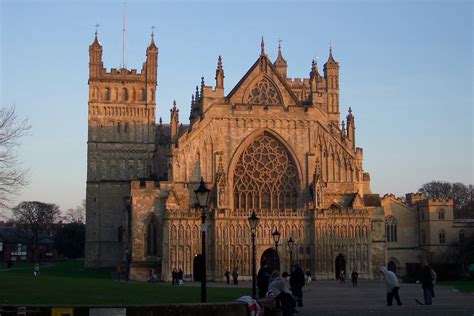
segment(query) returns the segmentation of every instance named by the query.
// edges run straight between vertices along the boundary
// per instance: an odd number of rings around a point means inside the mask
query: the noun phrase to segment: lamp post
[[[248,219],[251,230],[252,244],[252,297],[256,298],[256,269],[255,256],[256,258],[255,249],[255,241],[256,229],[258,225],[260,219],[259,219],[256,214],[253,210],[251,215]]]
[[[205,224],[206,216],[206,210],[208,203],[209,194],[210,190],[206,186],[204,182],[202,176],[198,189],[194,190],[200,209],[201,207],[201,225],[202,253],[201,257],[202,263],[202,268],[201,291],[201,302],[203,303],[207,301],[207,291],[206,278],[207,280],[206,271],[206,222]]]
[[[294,242],[291,236],[287,242],[288,246],[288,247],[290,251],[290,270],[291,272],[292,260],[293,262],[292,257],[292,251],[294,244]]]
[[[275,244],[276,255],[275,262],[276,264],[278,257],[278,246],[280,239],[280,235],[281,235],[277,228],[275,228],[275,230],[272,234],[273,239]],[[280,269],[279,265],[277,268]],[[278,262],[279,264],[279,259]]]

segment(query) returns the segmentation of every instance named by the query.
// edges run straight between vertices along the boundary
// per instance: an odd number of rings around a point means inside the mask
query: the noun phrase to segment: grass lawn
[[[456,288],[461,291],[464,292],[474,292],[474,281],[472,280],[460,280],[456,281],[447,281],[437,282],[437,285],[444,286],[448,286]]]
[[[152,284],[136,282],[116,282],[111,279],[110,272],[92,271],[85,271],[83,261],[66,261],[53,266],[42,267],[40,277],[35,278],[32,274],[32,269],[22,269],[7,271],[0,271],[0,304],[48,304],[52,305],[95,304],[155,304],[200,302],[200,287],[192,287],[188,286],[180,287],[156,283]],[[252,289],[240,288],[227,288],[208,288],[208,302],[214,302],[233,301],[243,295],[249,295]]]

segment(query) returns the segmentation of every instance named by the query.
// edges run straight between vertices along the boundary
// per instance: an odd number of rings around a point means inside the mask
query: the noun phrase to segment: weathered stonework
[[[179,125],[179,110],[174,102],[170,115],[170,124],[155,124],[155,94],[158,50],[152,41],[147,50],[147,58],[141,74],[123,69],[106,72],[101,63],[101,47],[97,39],[91,44],[87,203],[87,241],[86,262],[88,266],[110,266],[129,261],[131,279],[144,280],[149,278],[151,269],[159,273],[162,280],[170,280],[173,268],[182,269],[185,275],[196,275],[199,271],[199,255],[201,251],[201,221],[194,194],[201,178],[211,190],[210,202],[207,211],[207,275],[210,280],[223,280],[226,269],[238,269],[242,279],[249,279],[251,274],[251,242],[248,218],[253,210],[261,219],[257,230],[256,247],[257,262],[264,258],[280,269],[290,271],[290,261],[309,269],[318,278],[331,279],[342,269],[349,273],[355,269],[362,278],[374,278],[390,256],[386,243],[386,208],[392,210],[396,208],[392,200],[381,203],[380,197],[370,191],[370,175],[363,170],[363,150],[356,147],[355,120],[351,110],[341,124],[339,108],[339,65],[334,59],[331,50],[324,68],[324,74],[320,76],[317,64],[313,62],[309,79],[287,78],[287,65],[279,48],[277,60],[272,63],[262,47],[261,54],[241,80],[228,94],[224,95],[224,72],[221,56],[218,60],[215,87],[207,86],[203,78],[192,99],[189,125]],[[282,235],[277,255],[271,233],[277,228]],[[296,242],[291,252],[287,242],[290,237]],[[124,88],[134,92],[125,97],[121,92]],[[137,97],[137,91],[144,91],[143,98]],[[407,240],[407,247],[415,244],[413,240]]]

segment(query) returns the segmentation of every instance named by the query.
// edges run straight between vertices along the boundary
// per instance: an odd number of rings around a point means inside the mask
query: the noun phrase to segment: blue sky
[[[334,56],[340,64],[341,112],[345,116],[348,106],[352,107],[356,120],[357,146],[364,148],[365,170],[371,174],[373,192],[383,194],[390,192],[398,195],[417,190],[420,185],[433,179],[473,183],[473,150],[474,144],[473,109],[473,5],[471,1],[334,1],[330,2],[276,1],[207,1],[127,1],[126,67],[141,69],[152,26],[156,26],[155,37],[159,52],[157,103],[157,116],[169,122],[169,110],[175,98],[181,111],[181,120],[187,120],[191,95],[201,76],[213,84],[218,54],[222,55],[225,74],[225,85],[227,94],[259,56],[260,38],[264,34],[266,51],[273,60],[276,56],[278,41],[280,37],[290,77],[308,77],[312,58],[318,55],[320,67],[327,58],[329,42],[333,45]],[[29,118],[33,126],[31,134],[23,140],[19,155],[25,166],[31,170],[31,184],[21,192],[18,200],[40,200],[59,204],[64,209],[76,206],[85,198],[88,76],[88,47],[92,41],[96,23],[100,24],[99,37],[104,50],[104,64],[106,68],[120,67],[121,59],[123,1],[5,1],[1,3],[1,36],[0,101],[2,105],[15,105],[20,114]]]

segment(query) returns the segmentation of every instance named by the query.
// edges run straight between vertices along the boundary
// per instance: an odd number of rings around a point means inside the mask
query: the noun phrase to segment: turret
[[[151,40],[150,44],[147,48],[146,53],[147,57],[146,62],[146,76],[147,80],[151,83],[156,83],[157,81],[157,63],[158,49],[154,42],[154,33],[152,32],[151,36]]]
[[[355,119],[352,113],[351,107],[349,107],[349,113],[346,118],[347,120],[347,135],[352,145],[352,147],[355,151]]]
[[[93,42],[89,47],[89,55],[90,59],[89,64],[89,75],[90,79],[99,77],[100,70],[103,68],[102,57],[102,47],[99,42],[98,37],[98,33],[96,30],[95,34],[95,38]]]
[[[324,66],[324,76],[326,81],[327,93],[327,99],[329,119],[331,121],[338,123],[340,119],[339,106],[339,65],[335,60],[332,53],[332,48],[331,46],[328,59]]]
[[[176,144],[178,135],[179,127],[179,109],[177,109],[176,105],[176,101],[173,101],[173,107],[170,111],[171,119],[170,117],[171,127],[171,142],[174,144]]]
[[[216,87],[215,85],[216,90],[219,89],[224,89],[224,80],[225,76],[224,75],[224,71],[222,65],[222,59],[220,55],[219,54],[218,61],[216,72],[216,78],[215,76],[216,83]]]
[[[274,63],[274,65],[277,71],[283,78],[287,78],[287,64],[286,60],[282,57],[281,49],[281,45],[279,43],[278,48],[278,54],[277,58]]]

